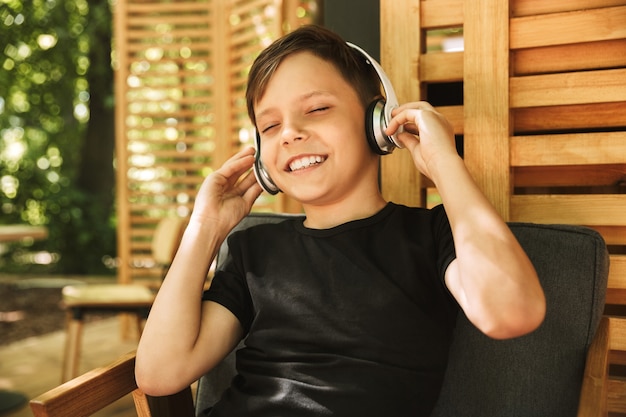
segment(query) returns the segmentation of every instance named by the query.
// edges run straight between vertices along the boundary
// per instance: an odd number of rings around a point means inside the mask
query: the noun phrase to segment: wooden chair
[[[136,317],[137,329],[137,334],[141,333],[143,322],[147,315],[155,297],[155,291],[147,286],[139,284],[119,284],[72,285],[62,288],[62,302],[67,311],[66,336],[62,372],[62,383],[78,375],[83,324],[86,315],[100,312],[129,313]],[[157,224],[151,244],[152,256],[157,264],[165,270],[172,260],[181,238],[184,227],[184,219],[177,217],[169,217],[163,219]]]
[[[511,227],[530,257],[538,272],[548,300],[548,310],[545,322],[536,332],[520,338],[504,341],[492,341],[472,327],[462,313],[459,317],[446,380],[435,416],[552,416],[600,417],[610,412],[626,413],[626,384],[609,373],[609,364],[616,358],[622,358],[626,349],[626,319],[602,316],[608,271],[608,256],[604,242],[598,233],[586,227],[525,224],[515,223]],[[32,400],[30,404],[35,417],[84,417],[132,391],[139,416],[175,416],[179,417],[194,416],[194,406],[190,387],[173,396],[155,398],[146,396],[138,390],[134,378],[134,353],[130,353],[109,366],[89,372]],[[222,386],[229,383],[234,371],[230,357],[218,368],[202,378],[198,384],[195,408],[198,414],[221,394]],[[277,215],[254,215],[239,227],[245,227],[260,221],[277,221]],[[222,247],[220,258],[227,248]]]

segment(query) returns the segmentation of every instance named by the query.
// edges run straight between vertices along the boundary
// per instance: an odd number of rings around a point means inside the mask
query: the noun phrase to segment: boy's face
[[[351,197],[357,198],[363,192],[377,192],[378,157],[369,149],[365,135],[365,110],[356,92],[332,64],[308,52],[300,52],[284,58],[267,85],[265,92],[255,105],[256,123],[261,139],[261,151],[262,161],[271,178],[282,191],[305,204],[334,204]]]

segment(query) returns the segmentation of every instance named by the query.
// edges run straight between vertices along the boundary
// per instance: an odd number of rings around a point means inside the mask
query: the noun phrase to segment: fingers
[[[447,133],[450,130],[449,123],[442,114],[436,111],[434,107],[426,102],[423,101],[419,102],[413,102],[404,104],[396,108],[392,112],[392,117],[385,131],[386,135],[393,135],[403,125],[404,130],[414,135],[420,135],[420,133],[434,132],[442,130]]]
[[[409,130],[414,130],[412,133],[417,134],[419,116],[422,111],[430,111],[435,112],[434,107],[427,102],[423,101],[415,102],[406,103],[392,110],[392,118],[390,122],[386,133],[389,134],[393,133],[402,125],[412,124],[414,126],[404,126]],[[390,132],[392,128],[394,132]]]
[[[419,127],[418,120],[419,116],[418,111],[420,110],[412,109],[406,109],[398,110],[399,108],[395,110],[392,118],[389,122],[385,132],[388,135],[392,135],[396,133],[402,125],[406,131],[415,135],[419,135]]]
[[[254,148],[250,147],[246,147],[235,154],[224,163],[216,172],[220,172],[224,177],[231,178],[233,177],[238,178],[249,169],[251,168],[254,161]]]
[[[244,191],[242,196],[250,208],[263,191],[263,190],[256,180],[256,178],[251,171],[240,183],[240,188]]]
[[[229,159],[220,170],[223,170],[222,175],[226,176],[231,180],[228,182],[235,186],[232,190],[234,195],[242,196],[246,202],[252,204],[261,193],[262,189],[257,182],[254,174],[250,170],[254,162],[255,149],[251,147],[246,147]]]
[[[223,165],[208,176],[201,186],[195,201],[192,216],[201,222],[208,221],[219,223],[227,228],[241,219],[250,209],[262,191],[250,169],[254,162],[254,148],[244,148],[228,159]]]

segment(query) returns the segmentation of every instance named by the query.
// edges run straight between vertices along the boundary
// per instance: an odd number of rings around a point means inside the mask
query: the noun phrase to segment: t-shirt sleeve
[[[203,301],[213,301],[222,305],[232,312],[238,318],[246,334],[248,332],[252,321],[253,311],[251,298],[245,276],[245,274],[238,265],[241,265],[239,253],[236,249],[237,245],[236,240],[229,239],[229,246],[230,250],[227,258],[216,272],[211,283],[210,288],[204,291],[202,298]]]
[[[452,261],[456,258],[456,254],[454,244],[452,232],[448,218],[443,205],[438,205],[432,209],[433,211],[433,216],[431,225],[437,251],[437,266],[439,273],[439,277],[445,285],[445,272]]]

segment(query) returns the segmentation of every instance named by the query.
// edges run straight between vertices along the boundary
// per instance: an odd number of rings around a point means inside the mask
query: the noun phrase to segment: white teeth
[[[324,158],[320,156],[306,156],[308,157],[303,157],[299,159],[292,161],[289,166],[292,172],[297,170],[306,168],[312,165],[317,164],[323,162]]]

